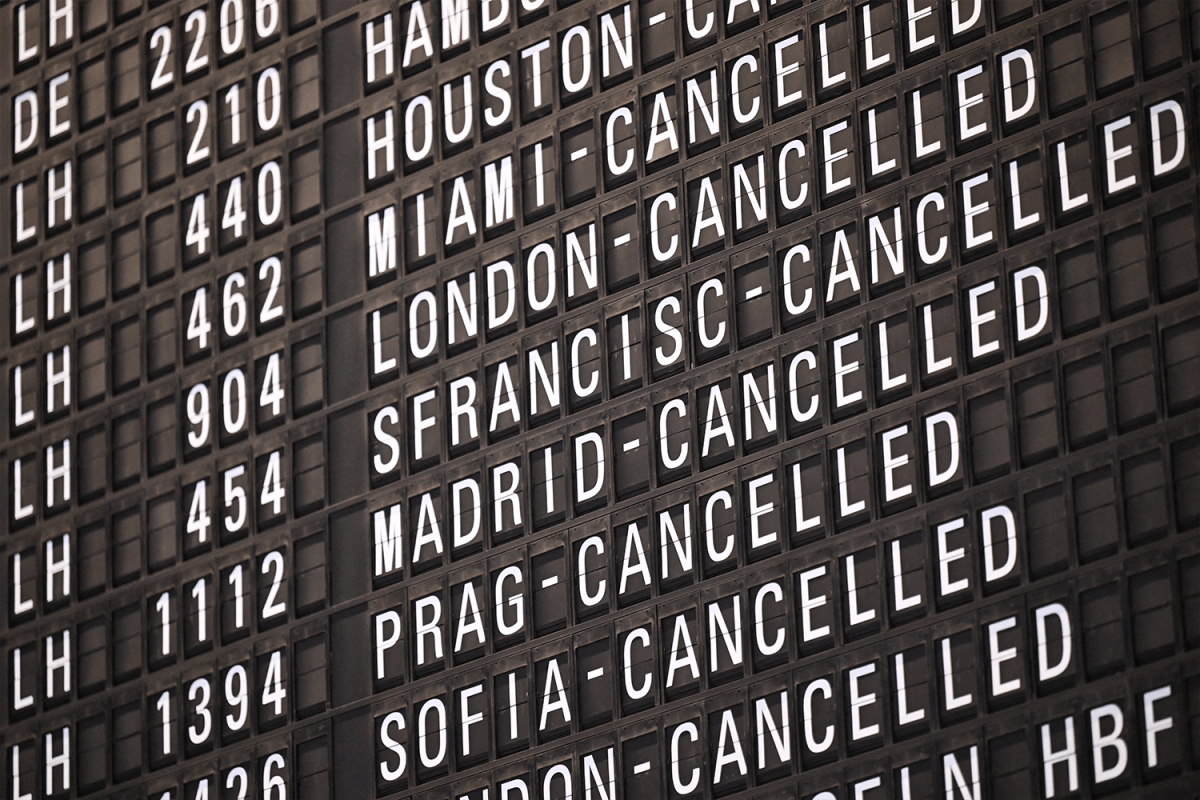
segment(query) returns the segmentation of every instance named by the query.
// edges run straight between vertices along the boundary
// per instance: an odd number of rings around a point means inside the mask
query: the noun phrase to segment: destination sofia
[[[575,757],[559,751],[494,771],[491,787],[458,786],[451,796],[457,800],[567,800],[575,798],[705,797],[704,785],[727,793],[757,785],[779,785],[785,777],[833,762],[856,764],[854,756],[883,745],[888,705],[894,714],[924,719],[939,711],[913,701],[913,686],[905,687],[903,667],[871,661],[828,676],[758,686],[724,697],[729,705],[706,703],[707,713],[685,707],[657,725],[631,727],[643,735],[614,745],[610,736],[577,743]],[[379,793],[434,781],[451,773],[450,764],[473,765],[488,758],[491,742],[529,736],[531,725],[545,730],[548,723],[572,715],[571,704],[557,671],[550,670],[546,687],[527,685],[528,673],[517,690],[515,673],[496,676],[494,693],[486,680],[376,717],[376,780]],[[1122,684],[1064,707],[1047,708],[1046,720],[1018,746],[1039,769],[1043,791],[1029,797],[1051,798],[1078,791],[1082,782],[1101,790],[1124,785],[1143,758],[1148,770],[1163,769],[1176,760],[1178,733],[1183,721],[1180,690],[1169,683],[1153,684],[1143,691]],[[847,773],[849,793],[804,794],[817,800],[853,797],[863,800],[981,799],[980,789],[1006,773],[993,769],[983,730],[962,725],[952,736],[913,752],[909,762],[883,766],[876,751]],[[973,707],[983,699],[969,694],[958,696],[947,686],[947,701]],[[1001,650],[1000,659],[1017,661],[1018,648]],[[817,773],[836,787],[843,773]],[[507,706],[509,692],[522,692],[520,705]],[[1034,678],[1058,665],[1042,661]],[[933,686],[916,687],[923,698],[934,695]],[[931,683],[961,679],[938,673]]]

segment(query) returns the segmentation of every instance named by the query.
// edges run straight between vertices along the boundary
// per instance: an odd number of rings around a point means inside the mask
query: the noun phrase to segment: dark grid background
[[[440,2],[427,2],[434,56],[401,63],[413,2],[285,2],[263,37],[251,0],[73,2],[69,36],[52,0],[2,4],[0,296],[10,315],[0,335],[2,518],[6,795],[197,797],[205,780],[211,797],[277,797],[480,797],[521,776],[536,797],[561,763],[581,796],[590,764],[607,776],[610,747],[619,798],[671,796],[671,736],[691,721],[678,769],[705,774],[692,796],[868,798],[947,795],[946,755],[967,774],[976,757],[982,798],[1051,796],[1041,755],[1044,723],[1058,751],[1070,716],[1079,749],[1077,794],[1062,763],[1053,769],[1057,796],[1178,796],[1194,790],[1200,765],[1200,418],[1197,209],[1200,7],[1188,2],[997,0],[958,33],[949,1],[694,3],[693,19],[714,15],[710,33],[692,41],[682,1],[511,2],[506,23],[483,35],[474,3],[467,42],[443,50]],[[445,315],[430,354],[414,354],[432,328],[419,297],[477,277],[482,321],[486,266],[506,257],[521,267],[543,242],[559,256],[559,292],[548,310],[519,301],[513,324],[452,335]],[[452,482],[474,475],[485,488],[481,539],[375,575],[374,517],[399,505],[409,537],[428,498],[449,541]],[[470,375],[489,397],[503,367],[516,374],[525,414],[489,429],[485,402],[477,441],[452,447],[444,417],[418,460],[410,415],[415,397]],[[439,137],[420,160],[406,158],[405,111],[425,93],[439,117],[469,72],[478,99],[490,66],[508,59],[511,121],[486,127],[480,101],[463,142]],[[722,489],[736,545],[729,559],[708,559],[699,528],[688,570],[651,534],[650,582],[616,591],[631,524],[661,532],[661,515],[695,524]],[[490,627],[485,645],[453,653],[454,629],[443,623],[445,657],[419,662],[411,627],[421,598],[440,597],[447,620],[469,584],[478,593]],[[564,371],[561,404],[533,414],[529,352],[567,354],[583,329],[597,334],[581,361],[598,369],[598,392],[574,394]],[[591,80],[571,94],[551,71],[539,107],[523,49],[548,37],[553,58],[575,24],[592,34]],[[715,387],[733,417],[748,403],[746,376],[778,400],[776,429],[734,426],[736,442],[701,456],[702,419]],[[1109,702],[1122,706],[1130,764],[1118,779],[1094,785],[1089,711]],[[537,692],[520,697],[520,736],[507,737],[507,675],[541,688],[553,663],[567,686],[572,719],[540,730]],[[1036,610],[1055,602],[1071,615],[1072,659],[1058,679],[1037,682]],[[984,573],[981,514],[1002,504],[1013,512],[1020,552],[1012,572],[991,582]],[[1015,331],[1013,275],[1033,263],[1045,270],[1051,319],[1026,341]],[[788,692],[791,761],[762,765],[753,732],[759,700]],[[599,431],[611,479],[592,502],[568,500],[575,437]],[[1153,175],[1148,108],[1171,99],[1184,111],[1183,162]],[[930,485],[923,429],[929,416],[947,410],[958,422],[961,461],[946,483]],[[1018,120],[1004,120],[1000,58],[1021,47],[1033,56],[1036,106]],[[989,624],[1012,617],[1020,691],[992,696]],[[524,628],[498,636],[490,598],[499,572],[516,564],[524,577]],[[903,275],[871,282],[872,218],[890,227],[895,208],[904,232]],[[486,491],[495,468],[511,462],[523,475],[522,526],[492,518]],[[738,597],[746,658],[708,669],[722,649],[702,633],[713,603],[725,615]],[[750,613],[762,586],[775,583],[785,598],[769,614],[789,631],[783,653],[756,651]],[[447,758],[420,766],[417,718],[437,698],[452,720]],[[1126,115],[1134,186],[1107,192],[1105,125]],[[511,157],[516,202],[511,220],[483,224],[486,170]],[[880,433],[908,424],[908,497],[887,496]],[[688,136],[689,80],[711,74],[722,114],[718,132]],[[655,675],[648,699],[629,698],[617,680],[630,631],[650,631],[642,667]],[[850,672],[873,663],[875,735],[851,740]],[[447,242],[436,221],[419,231],[418,207],[445,221],[460,177],[471,187],[478,225]],[[619,443],[654,440],[664,406],[682,400],[667,450],[689,441],[689,458],[672,467]],[[837,731],[830,751],[804,750],[804,690],[824,677],[835,697],[811,722]],[[488,726],[467,754],[455,738],[463,688],[486,686]],[[964,180],[986,172],[991,209],[975,221],[991,242],[972,247],[963,236]],[[923,721],[900,725],[891,667],[899,653],[925,696]],[[370,273],[369,219],[394,207],[396,269]],[[934,191],[946,199],[930,228],[948,244],[943,258],[921,259],[913,232],[921,199]],[[782,264],[793,247],[807,245],[814,303],[793,313]],[[665,686],[679,618],[696,638],[700,679]],[[746,774],[713,780],[726,711],[742,729]],[[394,73],[368,81],[366,25],[393,27]],[[734,225],[736,169],[767,186],[764,217]],[[801,398],[820,397],[812,418],[790,412],[784,378],[800,352],[815,360]],[[600,285],[567,296],[570,245],[598,250]],[[674,116],[680,147],[662,158],[644,158],[659,97]],[[763,479],[777,542],[750,548],[751,482]],[[655,259],[649,227],[655,199],[667,191],[679,204],[661,223],[680,243],[671,258]],[[17,98],[33,89],[41,116],[34,145],[14,154]],[[651,353],[674,345],[652,326],[668,297],[684,334],[680,361],[660,365]],[[725,231],[691,238],[704,178],[713,179]],[[763,68],[750,82],[758,113],[736,118],[735,63],[750,53]],[[875,359],[881,321],[910,381],[886,390]],[[1155,713],[1172,718],[1153,759],[1145,749],[1143,696],[1164,686]],[[862,288],[826,283],[841,231],[858,265]],[[612,129],[638,153],[631,170],[616,175],[595,147]],[[632,34],[631,59],[605,72],[598,43],[607,27]],[[374,427],[389,406],[404,454],[390,473]],[[941,674],[946,651],[973,701],[947,711]],[[397,137],[393,169],[367,146],[390,108]],[[979,92],[986,133],[965,136],[955,98]],[[375,646],[393,610],[405,633],[378,677]],[[1038,223],[1020,226],[1007,193],[1012,162]],[[952,367],[933,373],[925,355],[926,308]],[[385,737],[402,714],[408,767],[398,781]],[[197,744],[184,731],[199,724],[197,682],[211,691],[212,731]],[[921,604],[904,610],[892,599],[896,553]],[[969,327],[975,301],[997,316],[979,331],[1000,347],[980,354]],[[803,98],[786,102],[774,66],[779,42],[800,67],[784,76]],[[242,40],[225,54],[218,20],[246,8]],[[70,789],[43,764],[62,750],[62,729],[70,729]],[[918,158],[912,92],[940,152]],[[938,553],[969,553],[952,571],[968,588],[947,593]],[[872,621],[852,622],[847,580],[877,609]],[[701,343],[701,306],[727,324],[716,346]],[[71,214],[46,198],[71,163]],[[67,97],[64,132],[51,137],[51,92]],[[1089,200],[1074,210],[1055,206],[1061,179]],[[788,204],[775,185],[806,178],[806,201]],[[554,513],[541,513],[547,473],[561,476]],[[807,153],[782,177],[779,154],[798,139]],[[867,117],[878,118],[878,160],[895,166],[873,171]],[[69,440],[69,495],[46,471],[62,463]],[[211,518],[206,536],[192,526],[199,491]],[[199,308],[211,326],[206,345],[188,332]],[[192,414],[194,386],[207,387],[209,415]],[[829,598],[806,624],[802,592]],[[46,382],[70,349],[69,384]],[[224,525],[240,491],[247,506],[239,525]],[[701,287],[715,278],[726,292],[708,307]],[[864,363],[839,386],[835,360]],[[259,702],[277,675],[286,699]],[[600,667],[613,681],[594,691],[587,674]],[[598,604],[584,600],[602,578],[610,588]],[[788,522],[808,514],[823,521],[800,532]],[[824,190],[826,166],[850,185]],[[616,109],[629,108],[629,125],[607,128]],[[68,647],[71,670],[46,669]],[[69,298],[55,285],[69,258]],[[963,94],[958,75],[985,66]]]

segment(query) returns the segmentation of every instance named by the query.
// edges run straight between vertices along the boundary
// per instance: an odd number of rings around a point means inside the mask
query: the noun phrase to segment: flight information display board
[[[881,800],[1192,796],[1200,769],[1200,4],[1170,0],[10,0],[0,3],[0,355],[2,767],[4,798],[599,800],[758,798]]]

